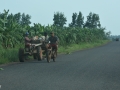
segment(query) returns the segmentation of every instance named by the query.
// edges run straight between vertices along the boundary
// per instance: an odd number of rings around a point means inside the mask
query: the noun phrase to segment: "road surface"
[[[51,61],[49,64],[46,60],[40,61],[27,61],[23,63],[14,64],[1,67],[5,70],[0,70],[0,84],[1,88],[0,90],[120,90],[120,42],[114,41],[106,45],[86,50],[83,50],[79,51],[66,55],[59,55],[57,58],[56,62]]]

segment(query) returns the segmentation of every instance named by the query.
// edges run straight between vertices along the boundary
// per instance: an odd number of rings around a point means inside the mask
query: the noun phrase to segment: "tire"
[[[33,55],[34,60],[35,59],[37,59],[37,54],[35,52]]]
[[[25,59],[24,54],[24,49],[20,48],[19,51],[19,60],[20,62],[24,62]]]
[[[57,52],[55,51],[53,51],[53,61],[54,63],[57,56]]]
[[[41,61],[42,59],[40,56],[41,47],[39,45],[37,48],[37,55],[38,61]]]
[[[47,50],[46,53],[46,58],[48,63],[50,63],[51,55],[51,51]]]

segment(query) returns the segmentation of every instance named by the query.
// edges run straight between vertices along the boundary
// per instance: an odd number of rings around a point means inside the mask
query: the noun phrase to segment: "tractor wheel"
[[[51,55],[51,51],[49,50],[47,50],[46,53],[47,62],[50,63]]]
[[[57,53],[54,49],[53,54],[53,61],[54,63],[57,56]]]
[[[24,62],[25,57],[24,56],[24,49],[20,48],[19,51],[19,60],[20,62]]]
[[[35,59],[37,59],[37,54],[35,52],[33,55],[34,60]]]
[[[39,45],[37,48],[37,55],[38,61],[41,61],[42,59],[40,56],[41,47]]]

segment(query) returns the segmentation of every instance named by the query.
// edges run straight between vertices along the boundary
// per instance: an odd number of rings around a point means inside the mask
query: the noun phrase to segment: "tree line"
[[[86,28],[100,28],[101,27],[99,15],[91,12],[89,14],[87,17],[87,21],[85,23],[84,20],[84,15],[83,17],[82,12],[77,13],[79,14],[75,13],[73,13],[72,17],[72,21],[69,25],[69,27],[73,27]],[[53,25],[60,27],[64,27],[65,23],[66,25],[67,19],[64,15],[63,13],[58,12],[54,14],[54,19],[53,17],[54,24]]]
[[[23,44],[24,44],[24,40],[23,40],[25,32],[27,31],[30,33],[30,37],[34,36],[35,35],[41,36],[43,33],[45,31],[49,33],[50,31],[54,31],[56,34],[60,39],[60,45],[65,45],[69,44],[78,43],[76,44],[83,42],[94,42],[94,41],[106,39],[106,36],[109,34],[104,32],[105,28],[102,27],[100,21],[99,15],[91,12],[89,14],[87,17],[87,21],[85,23],[84,21],[84,17],[80,11],[77,15],[77,13],[73,13],[72,18],[72,22],[68,24],[70,25],[66,27],[65,25],[67,21],[67,19],[63,13],[59,12],[54,13],[53,18],[53,23],[54,24],[45,26],[38,23],[34,23],[33,26],[30,26],[31,22],[31,20],[30,22],[31,16],[28,14],[23,13],[21,14],[20,12],[15,14],[9,14],[9,10],[4,10],[3,13],[0,13],[0,46],[3,48],[14,48],[22,43]]]

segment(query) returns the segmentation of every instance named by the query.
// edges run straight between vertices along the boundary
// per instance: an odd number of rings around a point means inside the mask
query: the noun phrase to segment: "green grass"
[[[63,47],[65,46],[60,46],[58,50],[58,53],[63,54],[69,54],[75,51],[80,50],[88,49],[89,48],[93,48],[94,47],[103,45],[111,41],[107,40],[101,40],[96,42],[92,43],[94,42],[90,43],[86,43],[74,44],[67,46]]]
[[[3,50],[0,52],[1,57],[0,62],[0,64],[5,64],[10,62],[14,62],[18,61],[18,49],[16,47],[15,49],[11,49]]]
[[[59,46],[58,50],[58,54],[70,54],[75,51],[80,50],[88,49],[89,48],[93,48],[94,47],[103,45],[111,41],[107,40],[100,40],[102,41],[98,41],[93,43],[94,42],[90,43],[84,43],[76,44],[72,44],[68,46]],[[18,51],[20,46],[17,47],[13,49],[6,49],[8,50],[1,49],[0,54],[0,66],[2,64],[6,64],[12,62],[19,62],[18,57]]]

